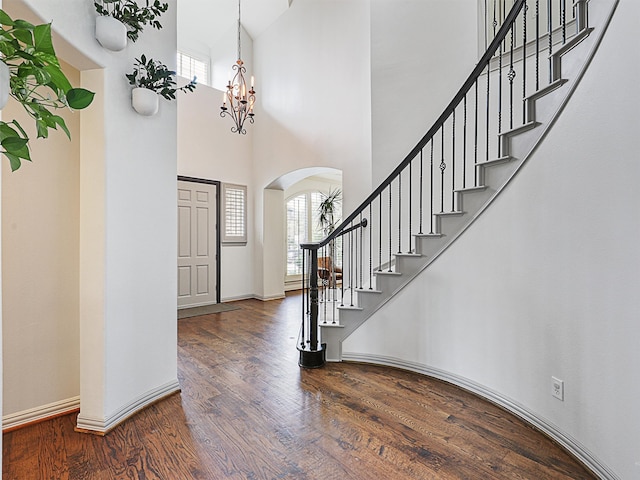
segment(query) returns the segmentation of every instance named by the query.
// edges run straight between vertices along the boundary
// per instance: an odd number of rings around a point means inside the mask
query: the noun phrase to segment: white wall
[[[262,190],[274,180],[289,172],[302,168],[320,166],[336,168],[343,171],[344,196],[345,210],[351,210],[365,198],[371,188],[370,141],[370,113],[369,2],[363,0],[345,1],[310,0],[302,2],[293,2],[288,10],[270,27],[254,40],[255,71],[258,95],[254,130],[253,181],[256,194],[256,212],[264,212]],[[263,254],[263,247],[269,240],[264,238],[264,218],[256,215],[256,274],[255,291],[261,296],[267,287],[265,277],[267,259]]]
[[[6,387],[2,410],[7,415],[53,403],[70,400],[76,403],[79,392],[79,224],[80,113],[61,111],[72,137],[71,142],[61,130],[51,132],[48,139],[36,139],[35,123],[20,104],[11,98],[3,112],[4,119],[17,119],[30,136],[32,162],[24,162],[20,169],[12,173],[7,158],[2,158],[2,190],[3,300],[4,336],[6,343],[3,349],[5,364],[3,382]],[[80,72],[65,65],[65,72],[73,85],[80,85]]]
[[[97,89],[98,95],[91,112],[81,113],[80,232],[80,383],[81,405],[79,425],[99,430],[107,428],[123,414],[132,413],[143,400],[177,389],[176,313],[176,104],[161,100],[160,113],[153,117],[141,117],[130,106],[130,88],[123,75],[132,69],[133,58],[144,53],[175,68],[176,33],[175,26],[176,1],[170,1],[169,11],[162,16],[163,30],[147,29],[136,44],[130,43],[125,51],[116,54],[102,49],[94,38],[95,14],[92,3],[81,0],[29,0],[28,4],[43,18],[52,19],[54,28],[72,45],[105,69],[94,71],[82,71],[82,85]],[[64,57],[74,66],[77,59]]]
[[[640,204],[636,183],[640,175],[637,146],[640,118],[637,113],[640,97],[637,87],[640,65],[635,47],[640,39],[635,20],[640,17],[640,4],[634,0],[622,0],[602,44],[577,91],[541,146],[506,190],[464,235],[422,274],[349,338],[344,345],[344,352],[388,356],[467,379],[517,403],[577,441],[622,479],[640,479],[640,376],[639,321],[640,253],[638,249]],[[565,402],[561,402],[551,396],[551,375],[565,381]],[[621,65],[625,65],[625,75],[616,75]]]
[[[433,124],[473,69],[477,60],[477,0],[373,0],[371,4],[371,80],[373,176],[374,186],[378,185],[404,158]]]
[[[255,234],[252,221],[255,217],[254,206],[256,193],[253,188],[251,170],[253,126],[246,125],[247,135],[234,134],[230,130],[233,123],[229,118],[221,118],[219,114],[222,97],[221,91],[205,86],[199,85],[194,92],[178,96],[178,174],[188,176],[236,184],[247,185],[248,196],[247,225],[248,241],[246,245],[223,245],[220,252],[221,272],[221,301],[253,296],[254,292],[251,279],[254,273],[253,247]]]

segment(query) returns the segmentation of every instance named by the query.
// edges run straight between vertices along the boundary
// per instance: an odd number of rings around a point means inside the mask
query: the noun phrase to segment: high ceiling
[[[214,40],[220,32],[225,32],[236,25],[238,13],[238,0],[178,0],[178,44],[188,43],[190,38],[196,38],[190,33],[197,32],[199,38],[205,35]],[[241,0],[241,15],[242,25],[249,35],[254,39],[270,25],[289,7],[293,0]]]

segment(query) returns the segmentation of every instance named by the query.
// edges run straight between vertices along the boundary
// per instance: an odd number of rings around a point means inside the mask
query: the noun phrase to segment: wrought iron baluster
[[[445,126],[444,123],[441,127],[441,162],[439,167],[441,171],[441,206],[440,213],[444,213],[444,197],[445,175],[446,165],[445,161],[444,146],[445,145],[444,138],[444,132]]]
[[[344,268],[343,269],[343,276],[341,284],[341,294],[340,296],[341,302],[340,306],[344,306],[344,289],[345,285]],[[343,264],[343,268],[344,267],[345,261],[344,262],[345,257],[344,252],[345,254],[345,239],[343,235],[340,244],[341,242],[341,256]]]
[[[451,168],[452,166],[451,183],[452,188],[451,195],[451,212],[455,212],[455,171],[456,157],[455,153],[456,127],[456,110],[454,107],[452,118],[452,145]]]
[[[353,283],[351,286],[351,295],[353,298],[353,290],[358,288],[358,230],[360,229],[355,229],[357,230],[351,232],[355,237],[353,247]],[[350,228],[353,228],[353,223],[352,223]],[[353,303],[353,300],[350,301]]]
[[[498,79],[498,107],[497,130],[498,136],[502,133],[502,78],[503,56],[503,42],[500,43],[499,54]],[[501,157],[501,148],[502,142],[498,141],[497,144],[497,158]]]
[[[463,101],[463,144],[462,175],[462,189],[466,188],[466,171],[467,137],[467,94],[465,93]]]
[[[552,21],[552,9],[551,0],[547,0],[547,18],[548,40],[548,57],[549,55],[548,63],[549,67],[548,78],[549,85],[552,81],[552,66],[553,62],[552,58],[553,48],[553,41],[552,36],[553,38]]]
[[[409,209],[408,222],[408,252],[411,253],[412,249],[412,206],[413,202],[412,191],[412,169],[413,159],[409,164],[409,181],[408,204]]]
[[[522,124],[526,124],[526,63],[527,65],[526,56],[527,34],[527,15],[528,9],[527,0],[525,0],[523,8],[523,39],[522,72]]]
[[[423,152],[424,146],[420,151],[420,171],[419,194],[419,234],[423,234]]]
[[[510,36],[510,68],[508,73],[509,85],[509,92],[510,114],[510,129],[513,129],[513,85],[516,73],[513,67],[514,41],[514,31],[515,23],[511,25]],[[523,63],[525,61],[523,58]]]
[[[474,148],[474,186],[478,186],[477,166],[478,160],[478,79],[476,78],[474,85],[475,94],[474,111]]]
[[[562,31],[562,41],[563,45],[566,44],[566,0],[561,0],[561,12],[560,12]]]
[[[484,0],[484,18],[485,38],[485,43],[484,48],[486,49],[488,45],[490,42],[489,38],[488,25],[488,9],[487,0]]]
[[[369,290],[372,290],[372,279],[373,281],[372,274],[373,270],[372,265],[372,248],[373,226],[373,220],[372,209],[373,199],[369,205],[369,222],[370,227],[369,234]]]
[[[353,264],[355,259],[353,249],[354,251],[353,234],[353,230],[349,230],[349,283],[348,287],[350,291],[350,306],[352,307],[354,306],[353,299],[353,277],[354,273],[353,268]]]
[[[540,0],[536,0],[536,10],[535,14],[536,22],[536,37],[535,46],[536,50],[535,55],[536,79],[536,91],[538,91],[540,87],[539,86],[539,61],[540,39],[540,33],[539,10],[539,4]]]
[[[430,141],[430,234],[434,234],[434,197],[435,193],[434,188],[434,172],[433,167],[434,149],[433,136]]]
[[[506,6],[506,0],[503,0],[502,5],[502,13],[501,18],[499,23],[501,24],[505,21],[507,13]],[[506,38],[503,38],[502,42],[501,43],[501,47],[503,50],[506,49]]]
[[[323,307],[323,323],[327,324],[326,323],[327,313],[328,293],[328,287],[330,284],[332,276],[332,264],[329,264],[330,268],[328,270],[324,275],[327,277],[326,279],[321,277],[322,281],[320,286],[320,290]],[[322,247],[321,254],[322,258],[327,256],[327,247],[326,245]],[[325,270],[327,265],[325,264]]]
[[[392,271],[391,267],[392,263],[391,261],[392,255],[392,182],[389,185],[389,243],[388,270],[390,272]]]
[[[363,283],[363,242],[364,228],[362,225],[363,216],[362,218],[362,211],[359,216],[359,220],[361,227],[359,228],[360,232],[360,258],[359,256],[360,261],[359,274],[360,274],[359,278],[360,280],[359,284],[359,288],[362,289]]]
[[[379,243],[378,247],[379,259],[378,271],[382,271],[382,224],[383,220],[382,215],[383,211],[382,200],[382,191],[379,195]]]
[[[490,64],[491,63],[487,62],[487,78],[486,101],[486,151],[485,160],[489,162],[490,136]]]
[[[353,244],[353,252],[354,250],[353,259],[353,283],[351,286],[351,292],[357,288],[358,288],[358,260],[359,256],[358,247],[358,229],[349,231],[352,236]],[[352,223],[350,228],[353,228],[353,223]]]
[[[401,244],[401,237],[402,211],[401,207],[402,203],[402,172],[400,172],[398,176],[398,253],[402,253]]]
[[[497,0],[494,0],[493,5],[493,20],[492,24],[493,28],[493,35],[492,39],[495,38],[496,34],[496,29],[498,24],[497,17]]]

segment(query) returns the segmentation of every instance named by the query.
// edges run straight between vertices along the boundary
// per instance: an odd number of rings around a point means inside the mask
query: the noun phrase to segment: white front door
[[[180,308],[211,304],[216,302],[216,263],[217,259],[216,244],[216,185],[178,180],[178,307]]]

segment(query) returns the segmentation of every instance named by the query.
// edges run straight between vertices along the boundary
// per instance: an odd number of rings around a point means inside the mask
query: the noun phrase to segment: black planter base
[[[299,366],[303,368],[319,368],[324,366],[326,362],[326,344],[321,344],[320,348],[314,351],[310,350],[299,350],[300,354],[299,361]]]

